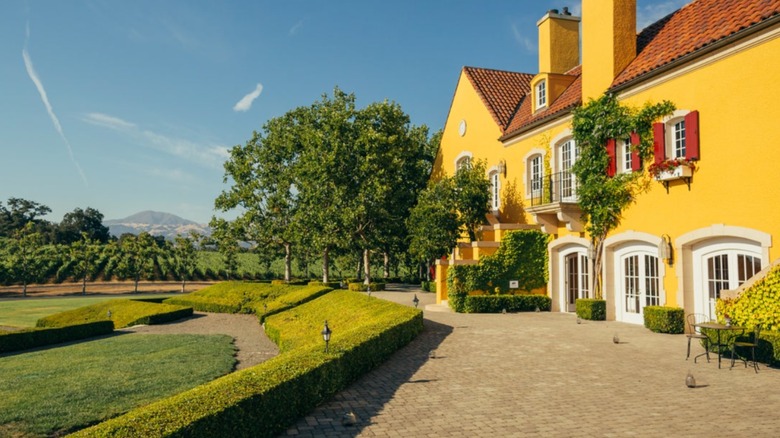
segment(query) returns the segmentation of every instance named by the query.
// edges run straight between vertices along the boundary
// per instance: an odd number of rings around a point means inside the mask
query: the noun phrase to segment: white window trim
[[[633,171],[631,160],[633,159],[632,152],[632,145],[630,139],[625,139],[623,140],[618,140],[617,143],[616,157],[617,161],[617,173],[632,173]]]
[[[664,117],[663,122],[665,126],[665,154],[667,158],[685,158],[685,156],[677,157],[675,155],[675,125],[681,121],[684,121],[685,116],[689,114],[692,110],[678,110],[680,109],[674,111],[671,115]],[[688,127],[686,127],[686,147],[687,145]]]
[[[536,110],[541,109],[547,107],[547,93],[546,80],[544,79],[535,84],[534,91],[536,106]]]
[[[488,177],[490,184],[490,190],[491,210],[496,213],[501,207],[501,179],[499,170],[498,166],[492,166],[488,171]],[[494,176],[497,183],[494,186]],[[497,191],[497,197],[495,195]]]
[[[531,160],[537,156],[541,157],[541,175],[543,179],[546,175],[545,174],[544,162],[545,158],[545,150],[540,148],[533,148],[523,158],[525,169],[523,173],[523,182],[524,184],[526,197],[531,197],[532,193],[531,164]]]
[[[459,164],[464,158],[468,158],[470,161],[473,160],[473,154],[468,151],[464,151],[459,154],[458,154],[454,160],[454,173],[455,171],[456,173],[459,168]]]

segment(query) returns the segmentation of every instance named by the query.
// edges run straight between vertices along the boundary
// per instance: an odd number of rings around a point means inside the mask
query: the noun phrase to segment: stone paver
[[[580,325],[572,314],[536,313],[473,315],[426,311],[424,333],[390,359],[291,427],[282,436],[309,437],[496,437],[509,436],[550,437],[692,437],[725,436],[780,437],[780,370],[762,366],[758,374],[740,363],[731,371],[725,359],[720,370],[715,356],[710,364],[702,357],[697,364],[685,359],[687,339],[684,335],[655,334],[643,327],[624,323],[583,321]],[[399,292],[374,292],[374,296],[410,305],[414,290]],[[355,426],[342,426],[342,415],[351,411],[359,417]],[[684,383],[689,369],[696,378],[698,388],[690,389]],[[422,306],[435,301],[433,294],[417,293]],[[697,344],[692,348],[697,355],[704,350]],[[621,343],[612,343],[616,333]]]

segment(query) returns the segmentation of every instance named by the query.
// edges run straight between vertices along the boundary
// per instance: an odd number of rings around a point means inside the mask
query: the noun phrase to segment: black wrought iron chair
[[[731,365],[730,370],[735,365],[735,352],[736,348],[750,349],[750,351],[754,369],[757,374],[758,370],[758,366],[755,357],[755,351],[758,346],[761,330],[761,324],[757,324],[754,329],[754,330],[750,335],[750,341],[739,341],[735,339],[731,346]],[[737,357],[745,363],[745,367],[747,367],[747,361],[746,357],[737,355]]]
[[[709,350],[710,338],[705,334],[703,334],[699,328],[694,324],[706,322],[710,319],[706,315],[700,314],[689,314],[687,317],[687,322],[689,326],[689,331],[687,335],[688,343],[686,361],[689,358],[691,350],[691,341],[694,339],[701,341],[704,343],[705,352],[695,357],[694,362],[696,363],[697,358],[703,355],[706,355],[707,361],[710,362]]]

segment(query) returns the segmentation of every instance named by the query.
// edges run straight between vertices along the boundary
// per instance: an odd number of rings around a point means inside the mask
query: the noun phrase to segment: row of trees
[[[336,254],[360,253],[364,282],[371,282],[371,252],[383,255],[384,276],[388,276],[391,257],[406,253],[427,234],[440,231],[418,226],[407,220],[417,204],[418,196],[425,190],[424,204],[418,210],[417,217],[443,213],[454,224],[438,242],[439,252],[426,249],[413,250],[419,261],[430,260],[452,249],[465,223],[474,219],[467,212],[479,217],[480,224],[488,208],[488,184],[483,165],[466,168],[452,180],[446,178],[440,183],[426,189],[441,136],[440,132],[430,135],[427,126],[414,126],[398,104],[388,101],[373,103],[362,109],[356,108],[355,96],[335,88],[332,96],[324,95],[310,106],[296,108],[279,117],[270,120],[244,144],[233,147],[225,167],[224,182],[232,185],[215,199],[215,206],[222,211],[237,209],[242,213],[233,221],[211,220],[214,230],[263,247],[277,248],[284,253],[286,281],[290,279],[293,250],[307,258],[321,258],[323,281],[329,281],[331,258]],[[468,198],[475,190],[483,193],[482,197]]]
[[[23,296],[27,296],[27,284],[46,281],[53,277],[57,279],[71,278],[82,282],[82,293],[86,293],[87,282],[102,272],[105,279],[115,275],[120,278],[133,280],[136,293],[139,280],[153,276],[155,272],[164,277],[169,275],[182,280],[182,292],[187,281],[194,273],[197,259],[196,246],[200,240],[199,235],[179,236],[172,242],[154,237],[144,232],[139,235],[125,234],[118,239],[103,243],[92,238],[84,231],[79,240],[68,244],[46,244],[43,234],[37,231],[33,223],[28,223],[21,229],[14,232],[11,237],[0,237],[0,282],[23,284]]]
[[[103,225],[103,214],[97,210],[89,207],[84,210],[77,208],[63,216],[62,222],[52,223],[42,218],[52,211],[48,206],[24,199],[11,197],[5,206],[0,200],[0,238],[4,237],[9,238],[27,226],[31,227],[40,237],[44,243],[63,244],[70,244],[81,239],[82,233],[86,233],[90,239],[106,244],[111,238],[108,228]]]

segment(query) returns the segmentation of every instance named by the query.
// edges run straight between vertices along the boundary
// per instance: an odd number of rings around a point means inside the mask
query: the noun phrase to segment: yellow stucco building
[[[653,124],[655,162],[680,158],[695,162],[695,169],[683,166],[661,175],[659,180],[648,176],[649,185],[623,213],[621,224],[604,242],[602,278],[608,319],[641,324],[645,305],[662,305],[683,307],[686,313],[703,313],[714,317],[714,299],[764,271],[780,254],[776,244],[780,236],[780,146],[780,1],[746,0],[695,0],[636,34],[636,0],[583,0],[581,19],[564,11],[549,10],[539,21],[539,72],[528,74],[467,67],[461,71],[432,175],[451,174],[468,160],[487,159],[493,210],[478,242],[461,243],[449,260],[437,263],[437,300],[447,300],[446,271],[451,264],[469,263],[495,250],[504,230],[536,227],[551,235],[548,292],[556,312],[573,312],[576,298],[592,297],[593,273],[592,256],[577,200],[577,180],[570,171],[579,154],[571,133],[572,109],[607,92],[615,94],[621,103],[633,107],[669,100],[678,108],[673,114]],[[629,138],[608,143],[611,172],[647,172],[652,161],[640,162]]]

